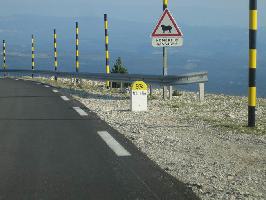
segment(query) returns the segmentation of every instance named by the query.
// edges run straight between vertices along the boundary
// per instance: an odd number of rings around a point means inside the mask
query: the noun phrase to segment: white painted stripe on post
[[[70,99],[69,98],[65,96],[61,96],[61,98],[65,101],[69,101]]]
[[[53,91],[54,93],[58,93],[59,91],[55,89]]]
[[[106,131],[99,131],[97,132],[98,134],[104,141],[113,151],[117,156],[131,156],[131,154],[122,146]]]
[[[83,110],[79,107],[73,107],[74,110],[78,113],[80,114],[78,115],[84,116],[88,116],[88,114]]]

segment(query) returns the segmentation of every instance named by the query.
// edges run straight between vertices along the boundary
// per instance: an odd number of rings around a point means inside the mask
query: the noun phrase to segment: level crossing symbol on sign
[[[173,47],[182,46],[183,44],[183,35],[180,29],[168,9],[165,9],[165,10],[159,21],[156,26],[152,34],[152,45],[155,47]]]

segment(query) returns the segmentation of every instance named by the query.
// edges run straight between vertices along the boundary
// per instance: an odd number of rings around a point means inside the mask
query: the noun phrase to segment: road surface
[[[167,174],[138,150],[133,144],[79,103],[60,93],[57,89],[36,82],[7,78],[0,78],[0,200],[51,200],[55,199],[62,200],[72,199],[77,200],[90,199],[94,200],[145,199],[198,199],[186,185]]]

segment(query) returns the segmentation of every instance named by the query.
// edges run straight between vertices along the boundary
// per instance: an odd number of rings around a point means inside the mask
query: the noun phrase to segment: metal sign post
[[[255,127],[255,118],[256,112],[255,114],[256,108],[256,73],[257,57],[256,42],[256,38],[258,26],[258,21],[257,4],[257,0],[250,0],[250,15],[249,36],[249,84],[248,105],[248,126],[251,127]]]
[[[177,25],[173,17],[167,8],[168,6],[168,0],[163,0],[163,13],[152,34],[152,46],[157,47],[163,47],[163,76],[167,76],[168,74],[168,62],[167,47],[178,47],[183,45],[183,35],[180,29]],[[163,86],[163,97],[166,101],[167,97],[167,86]],[[169,86],[169,99],[173,98],[172,97],[172,86]]]
[[[163,47],[163,75],[166,76],[167,76],[168,72],[168,62],[167,51],[167,47]],[[167,97],[167,88],[165,85],[163,88],[163,97],[166,101]],[[166,8],[167,10],[168,4],[168,0],[164,0],[163,5],[163,12]]]
[[[168,72],[168,60],[167,51],[167,47],[163,47],[163,76],[167,76]],[[163,86],[163,97],[166,101],[167,97],[167,86]]]

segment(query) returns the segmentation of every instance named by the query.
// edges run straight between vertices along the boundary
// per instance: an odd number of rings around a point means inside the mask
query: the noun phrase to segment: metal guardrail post
[[[203,83],[199,83],[199,101],[202,102],[204,101],[205,95],[205,84]]]

